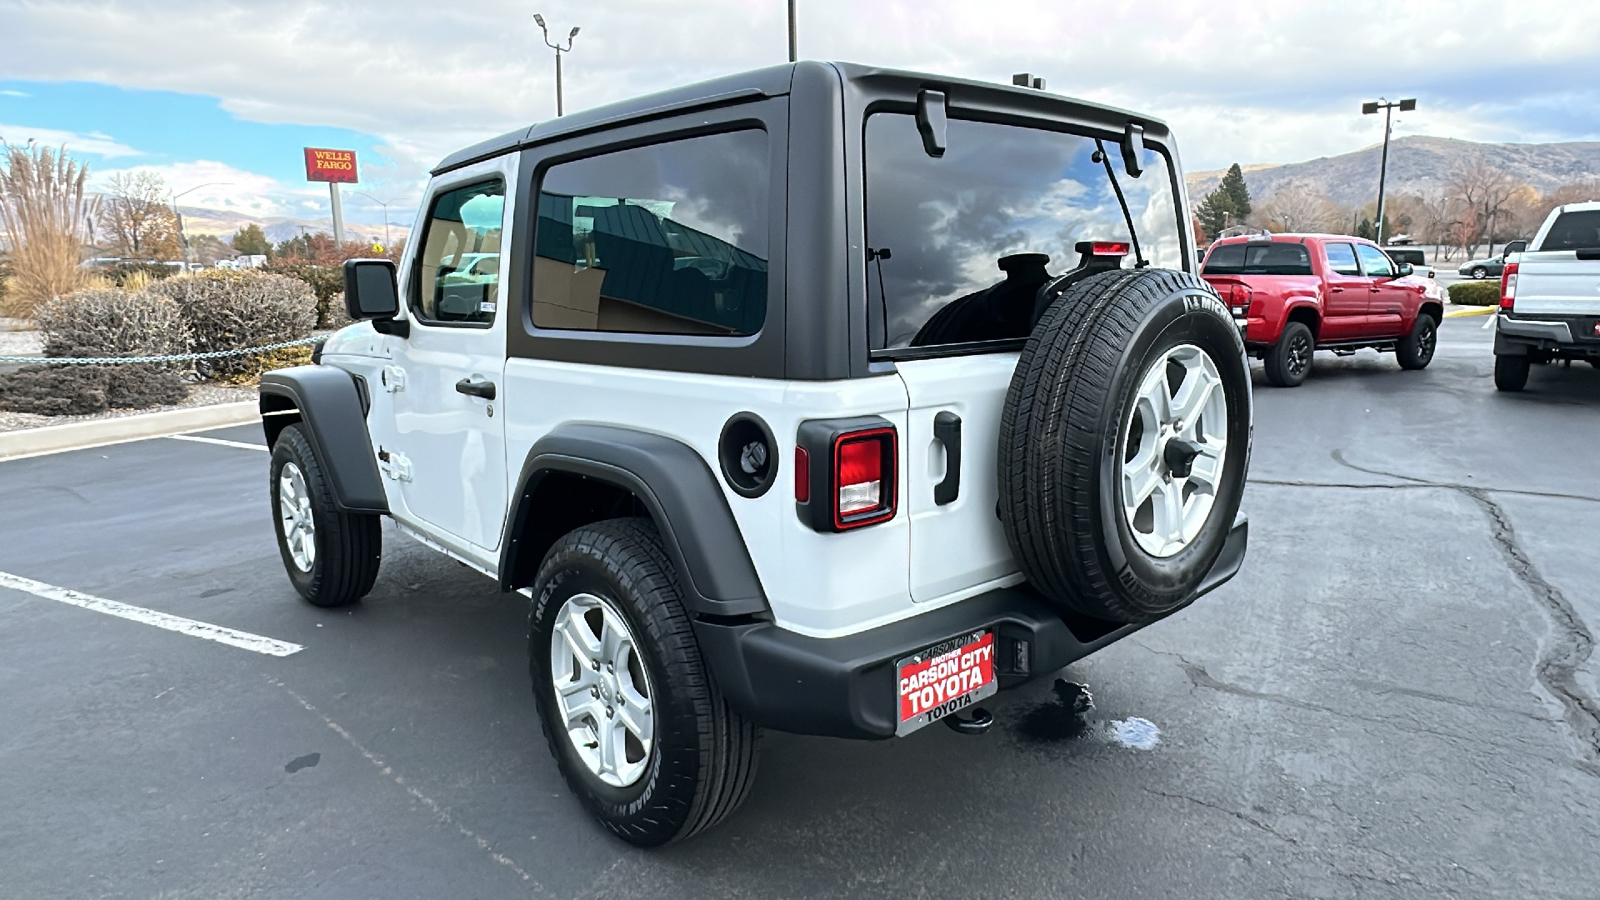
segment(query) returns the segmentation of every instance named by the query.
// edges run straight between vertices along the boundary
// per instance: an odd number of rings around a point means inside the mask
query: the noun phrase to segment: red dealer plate
[[[945,641],[896,662],[899,702],[899,721],[896,736],[904,736],[996,693],[998,688],[994,673],[994,634],[988,631],[978,631]]]

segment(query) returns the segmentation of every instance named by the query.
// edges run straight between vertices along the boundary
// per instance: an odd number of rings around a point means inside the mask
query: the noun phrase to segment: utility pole
[[[789,61],[792,63],[798,61],[796,0],[788,0],[787,7],[787,17]]]
[[[540,28],[547,46],[555,51],[556,95],[557,117],[564,115],[563,101],[562,74],[562,55],[571,51],[573,40],[580,31],[580,27],[573,27],[566,40],[564,48],[561,44],[551,42],[548,35],[548,29],[542,15],[537,13],[532,16]]]
[[[231,185],[229,182],[214,182],[212,183],[205,183],[187,189],[172,196],[171,205],[179,231],[180,245],[180,251],[184,262],[189,262],[189,247],[184,230],[183,219],[177,203],[178,199],[187,194],[205,187]]]
[[[383,210],[385,230],[385,236],[384,245],[387,251],[390,245],[390,241],[389,220],[387,214],[387,206],[397,201],[394,200],[384,201],[380,200],[365,192],[355,191],[354,192],[364,197],[381,206]]]
[[[1385,115],[1385,130],[1381,155],[1377,215],[1377,221],[1375,225],[1376,243],[1382,244],[1385,236],[1384,231],[1385,187],[1388,150],[1392,128],[1391,123],[1392,109],[1399,108],[1403,113],[1416,109],[1416,100],[1413,98],[1392,102],[1380,97],[1380,101],[1363,103],[1362,110],[1363,115],[1374,114],[1381,108]]]

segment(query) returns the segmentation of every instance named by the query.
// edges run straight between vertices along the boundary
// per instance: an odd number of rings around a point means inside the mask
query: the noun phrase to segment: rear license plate
[[[994,633],[984,629],[945,641],[896,662],[899,703],[899,720],[896,735],[904,736],[996,693],[998,687],[994,672]]]

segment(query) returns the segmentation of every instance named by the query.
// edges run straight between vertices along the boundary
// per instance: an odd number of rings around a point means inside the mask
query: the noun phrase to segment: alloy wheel
[[[635,639],[621,613],[608,601],[591,593],[579,593],[567,599],[558,613],[551,634],[550,658],[551,680],[564,729],[578,756],[591,772],[612,787],[626,787],[638,781],[648,766],[654,738],[653,694],[643,660],[638,656]]]
[[[279,524],[284,543],[295,566],[304,572],[310,573],[316,557],[315,524],[309,493],[303,473],[294,462],[285,462],[280,472],[278,482],[279,512]]]

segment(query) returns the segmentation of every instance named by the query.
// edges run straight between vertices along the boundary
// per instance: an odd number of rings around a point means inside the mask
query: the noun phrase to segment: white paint
[[[268,677],[266,681],[283,690],[306,710],[321,719],[327,726],[367,760],[429,810],[440,822],[454,827],[465,837],[471,840],[497,863],[510,869],[526,881],[532,882],[531,875],[513,860],[494,849],[489,841],[464,825],[436,801],[410,784],[380,757],[368,749],[344,728],[323,713],[299,694],[274,678]]]
[[[1160,729],[1153,723],[1140,717],[1131,717],[1124,720],[1115,720],[1109,723],[1111,738],[1123,746],[1140,750],[1152,750],[1160,741]]]
[[[212,444],[222,446],[267,452],[269,448],[263,445],[188,434],[170,435],[170,439]]]
[[[285,657],[303,650],[303,646],[186,618],[126,604],[63,588],[0,571],[0,588],[8,588],[52,600],[195,637],[271,656]]]

